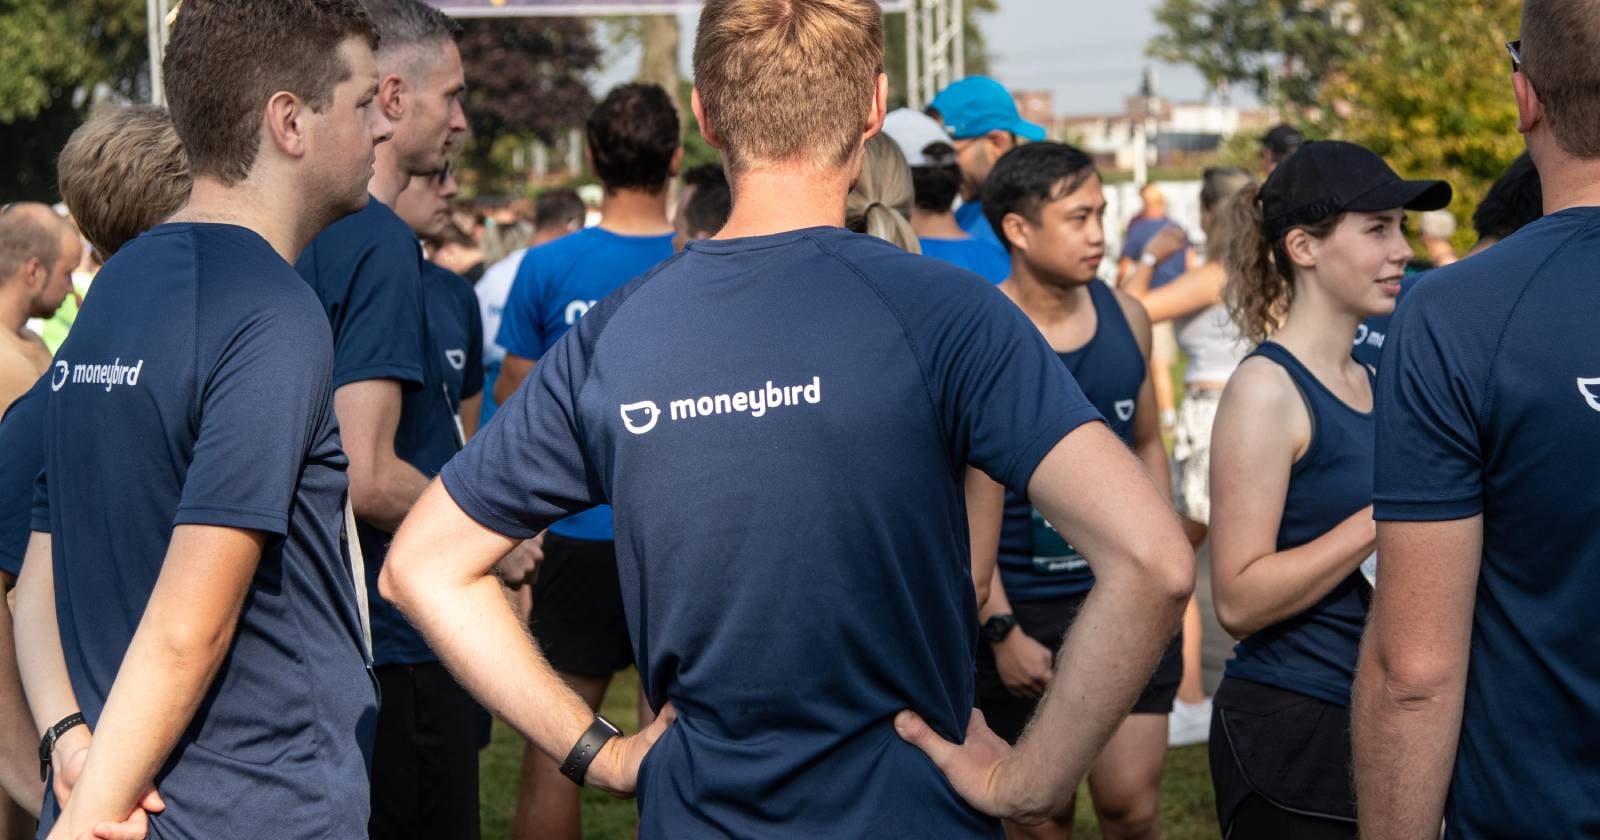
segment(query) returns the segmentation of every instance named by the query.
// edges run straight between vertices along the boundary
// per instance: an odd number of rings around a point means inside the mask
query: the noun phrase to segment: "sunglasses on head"
[[[1523,61],[1521,53],[1522,41],[1519,39],[1505,43],[1505,47],[1510,56],[1512,69],[1512,73],[1517,73],[1522,72],[1522,67]]]

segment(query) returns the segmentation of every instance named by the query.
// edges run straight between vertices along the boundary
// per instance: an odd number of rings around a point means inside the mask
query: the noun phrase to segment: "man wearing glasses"
[[[1593,643],[1593,610],[1600,583],[1600,499],[1593,486],[1600,469],[1600,337],[1593,320],[1600,306],[1600,79],[1600,3],[1595,0],[1527,0],[1520,40],[1509,45],[1519,125],[1540,176],[1546,215],[1485,252],[1431,273],[1417,283],[1393,317],[1376,388],[1377,438],[1374,515],[1377,520],[1378,576],[1353,697],[1354,759],[1363,838],[1435,838],[1443,821],[1447,837],[1594,836],[1600,823],[1600,649]]]
[[[999,82],[985,76],[968,76],[949,85],[932,100],[928,109],[930,115],[940,120],[953,141],[962,180],[960,194],[964,202],[955,212],[957,221],[968,234],[1005,251],[984,214],[979,200],[983,187],[996,161],[1018,144],[1018,137],[1037,142],[1046,139],[1047,133],[1043,127],[1022,119],[1011,95]]]

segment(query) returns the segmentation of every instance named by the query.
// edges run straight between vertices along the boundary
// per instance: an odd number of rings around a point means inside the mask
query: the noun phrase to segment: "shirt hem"
[[[385,379],[398,381],[405,384],[421,385],[425,382],[421,368],[394,364],[375,364],[337,371],[332,384],[335,390],[346,385],[358,382]]]
[[[248,508],[212,505],[199,506],[184,506],[179,508],[173,520],[174,525],[200,525],[239,528],[262,531],[281,536],[287,535],[288,515]]]
[[[504,518],[493,512],[485,502],[466,484],[458,479],[453,460],[440,473],[441,482],[446,491],[461,510],[480,525],[505,536],[520,539],[528,539],[534,536],[537,532],[518,522]]]
[[[1463,519],[1483,513],[1483,502],[1480,496],[1461,499],[1431,500],[1374,499],[1374,519],[1378,521],[1447,521]]]
[[[1066,414],[1033,438],[1013,459],[1003,478],[1011,488],[1026,498],[1028,484],[1044,457],[1069,434],[1085,424],[1098,421],[1103,423],[1104,419],[1092,405],[1085,405]]]

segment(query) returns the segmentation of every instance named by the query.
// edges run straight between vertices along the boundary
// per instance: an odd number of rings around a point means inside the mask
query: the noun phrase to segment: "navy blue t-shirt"
[[[430,331],[439,349],[445,383],[453,404],[458,413],[461,401],[482,394],[484,387],[482,324],[478,301],[471,284],[460,276],[430,261],[424,261],[422,268]]]
[[[43,437],[45,459],[31,525],[52,535],[56,603],[62,646],[73,689],[91,728],[95,726],[162,568],[174,525],[208,525],[260,531],[268,535],[229,650],[205,698],[154,781],[168,807],[150,821],[151,837],[226,837],[259,834],[266,825],[276,838],[365,837],[368,814],[368,767],[376,716],[376,688],[367,666],[354,587],[340,538],[347,483],[331,396],[332,339],[315,298],[289,265],[256,233],[234,225],[186,224],[162,224],[124,247],[104,266],[52,368]],[[56,817],[54,794],[48,793],[41,837]]]
[[[1011,272],[1011,259],[1005,250],[993,243],[973,237],[955,239],[923,237],[919,240],[923,255],[965,268],[997,284],[1008,278]]]
[[[0,424],[0,569],[15,578],[19,576],[32,530],[31,526],[35,481],[44,466],[43,433],[45,400],[49,390],[50,375],[46,375],[8,407]]]
[[[444,487],[471,517],[499,533],[526,538],[561,516],[602,501],[617,504],[616,550],[630,636],[651,706],[673,702],[679,717],[645,760],[639,777],[640,837],[1001,837],[1000,825],[965,805],[929,760],[892,730],[896,711],[912,707],[946,738],[963,738],[974,697],[976,615],[962,487],[969,462],[1016,491],[1025,488],[1037,464],[1067,433],[1100,417],[1028,320],[992,285],[971,273],[838,228],[815,228],[762,237],[691,243],[685,253],[601,302],[541,360],[528,383],[443,472]]]
[[[421,250],[413,232],[391,209],[373,197],[364,209],[326,228],[302,253],[295,267],[320,298],[326,319],[331,323],[334,343],[333,388],[374,379],[396,380],[402,385],[401,414],[393,445],[397,455],[430,479],[459,448],[459,433],[446,389],[442,353],[430,332],[421,269]],[[421,664],[436,661],[436,656],[400,612],[380,596],[376,582],[393,535],[359,520],[357,528],[365,559],[376,665]]]
[[[1095,334],[1081,348],[1056,354],[1113,431],[1130,447],[1133,441],[1134,416],[1140,390],[1147,376],[1148,365],[1112,288],[1097,279],[1088,285],[1097,320]],[[1009,601],[1023,602],[1049,600],[1081,595],[1092,589],[1094,578],[1087,562],[1029,502],[1023,493],[1007,490],[998,559],[1002,584]]]
[[[1600,303],[1600,207],[1568,209],[1534,222],[1487,251],[1435,271],[1417,284],[1395,316],[1379,375],[1375,518],[1392,521],[1448,521],[1482,514],[1483,538],[1461,733],[1445,817],[1450,837],[1510,836],[1525,833],[1535,822],[1542,837],[1595,836],[1600,820],[1600,647],[1595,646],[1593,618],[1600,589],[1600,331],[1594,327]]]
[[[983,211],[981,202],[975,200],[961,204],[953,213],[958,225],[974,239],[988,243],[1005,253],[1005,248]]]
[[[1304,399],[1313,432],[1304,454],[1292,465],[1275,545],[1280,552],[1314,541],[1372,502],[1374,415],[1370,412],[1359,412],[1339,398],[1282,345],[1266,341],[1250,355],[1268,358],[1284,369]],[[1236,645],[1233,658],[1226,663],[1225,674],[1308,696],[1348,708],[1361,637],[1372,592],[1360,571],[1354,571],[1308,609],[1255,633]]]
[[[598,227],[581,230],[528,251],[520,264],[500,325],[498,341],[508,353],[532,360],[540,360],[596,302],[673,255],[673,234],[650,236],[624,236]],[[613,539],[612,512],[609,506],[598,506],[551,525],[551,532],[570,539],[605,541]]]
[[[1122,257],[1138,262],[1142,258],[1144,250],[1153,238],[1164,229],[1176,224],[1165,218],[1158,219],[1141,219],[1130,226],[1122,246]],[[1187,256],[1190,249],[1186,246],[1155,266],[1149,286],[1151,290],[1159,288],[1175,280],[1187,270]]]

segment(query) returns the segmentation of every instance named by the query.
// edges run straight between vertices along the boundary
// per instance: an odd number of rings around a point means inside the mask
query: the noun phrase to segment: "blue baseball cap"
[[[951,83],[933,99],[929,107],[939,112],[948,133],[955,139],[965,139],[981,136],[995,130],[1006,131],[1032,141],[1043,141],[1048,135],[1043,127],[1021,118],[1011,93],[998,82],[986,76],[970,76]]]

